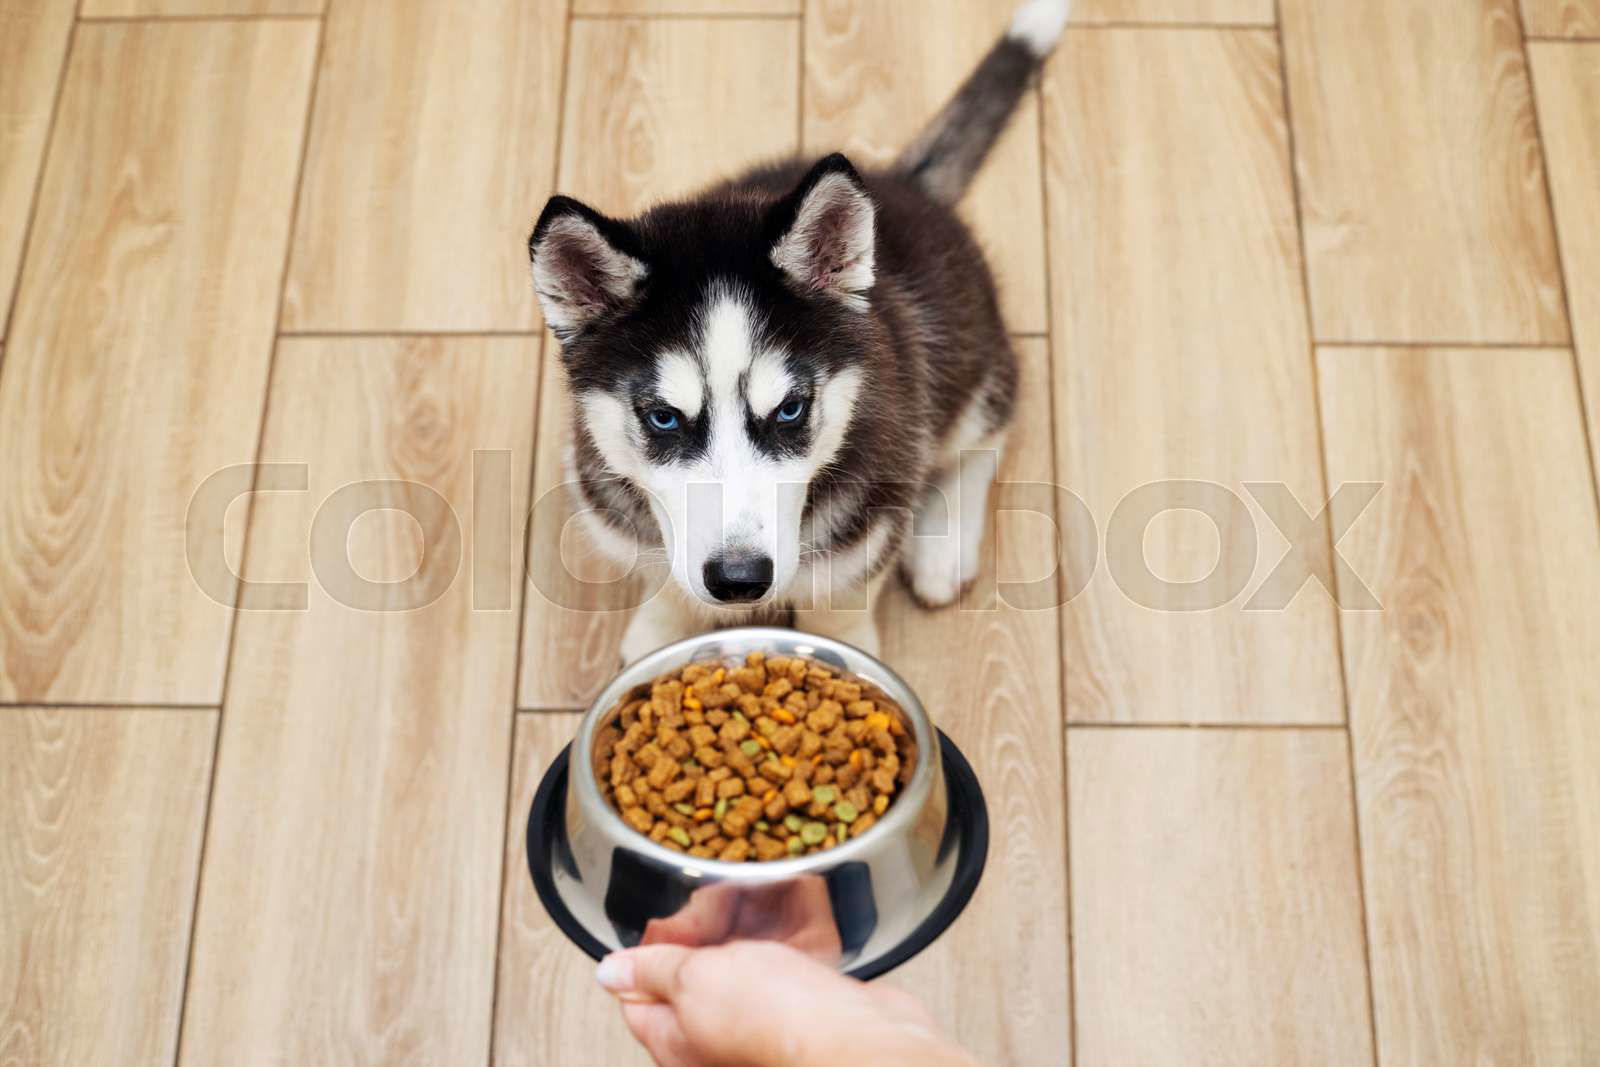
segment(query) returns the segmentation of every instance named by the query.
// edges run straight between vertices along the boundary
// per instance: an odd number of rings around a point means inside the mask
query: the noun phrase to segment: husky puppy
[[[557,337],[574,404],[575,440],[569,457],[581,515],[599,549],[626,564],[649,557],[669,562],[671,581],[639,608],[623,639],[624,661],[711,626],[791,617],[796,628],[839,638],[875,653],[878,643],[871,605],[896,560],[915,598],[929,606],[951,604],[977,573],[989,490],[1014,404],[1018,373],[984,256],[953,209],[1065,26],[1069,0],[1031,0],[1016,11],[1009,29],[926,130],[885,170],[858,170],[841,154],[764,165],[684,200],[660,204],[634,219],[612,219],[565,195],[548,201],[529,240],[532,274],[547,323]]]

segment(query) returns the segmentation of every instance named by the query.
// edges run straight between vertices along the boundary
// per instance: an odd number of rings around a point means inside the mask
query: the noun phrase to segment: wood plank
[[[1560,280],[1514,0],[1409,6],[1374,0],[1322,3],[1311,0],[1282,0],[1282,20],[1316,335],[1320,340],[1501,343],[1567,341]]]
[[[939,110],[1008,26],[1011,7],[981,0],[954,0],[940,5],[935,20],[923,0],[876,0],[868,5],[846,0],[815,0],[808,9],[806,21],[804,149],[815,156],[841,149],[860,166],[889,164]],[[1030,91],[967,194],[962,211],[985,250],[998,282],[1003,315],[1013,332],[1044,332],[1048,326],[1046,297],[1037,97]]]
[[[565,14],[560,4],[494,0],[474,4],[469,19],[450,0],[413,0],[400,6],[384,0],[341,0],[330,12],[282,324],[286,330],[523,330],[535,328],[540,320],[527,273],[526,236],[550,186],[557,130]]]
[[[500,1067],[544,1067],[555,1064],[649,1065],[650,1058],[628,1033],[614,999],[594,982],[594,963],[555,926],[537,897],[527,866],[524,837],[533,795],[550,763],[573,737],[580,717],[577,713],[525,713],[518,716],[513,764],[513,786],[506,840],[493,1062]]]
[[[0,581],[0,700],[210,704],[219,701],[231,612],[197,583],[186,561],[185,514],[194,492],[211,473],[254,458],[318,27],[305,21],[85,25],[77,34],[0,381],[0,455],[8,456],[8,488],[0,497],[0,556],[13,566]],[[237,537],[223,538],[221,519],[205,523],[202,537],[226,541],[229,559],[237,560]]]
[[[1116,23],[1166,23],[1240,25],[1271,25],[1275,22],[1274,0],[1075,0],[1071,20],[1077,24]]]
[[[1587,408],[1589,433],[1595,468],[1600,466],[1600,345],[1600,189],[1594,177],[1600,173],[1600,46],[1534,43],[1529,46],[1560,249],[1567,282],[1572,327]]]
[[[247,17],[297,15],[320,15],[323,11],[323,0],[82,0],[81,17],[88,19],[99,18],[202,17]]]
[[[1006,512],[991,524],[984,571],[961,605],[930,613],[915,606],[897,580],[886,589],[879,614],[885,661],[901,673],[920,695],[935,722],[955,740],[974,767],[990,805],[991,839],[985,876],[963,916],[933,946],[885,980],[918,995],[950,1034],[985,1064],[1068,1064],[1070,1031],[1064,875],[1066,828],[1063,806],[1059,626],[1053,598],[1044,597],[1030,611],[1019,594],[993,599],[997,582],[1030,582],[1051,575],[1057,553],[1051,516]],[[1054,480],[1050,446],[1049,353],[1042,338],[1016,341],[1023,372],[1019,410],[1003,458],[1000,481],[1050,485]],[[993,493],[995,505],[1010,508],[1040,505],[1036,495],[1019,485]]]
[[[745,163],[795,151],[798,122],[798,26],[787,20],[711,20],[700,22],[653,20],[599,20],[574,23],[559,189],[612,214],[631,215],[662,199],[735,172]],[[583,707],[616,671],[617,647],[642,585],[601,586],[621,576],[614,566],[595,555],[580,526],[566,527],[572,511],[563,505],[564,454],[571,440],[568,406],[555,341],[546,341],[545,400],[541,416],[534,501],[540,501],[529,535],[528,588],[519,701],[521,707]],[[784,70],[797,72],[794,78],[772,76]]]
[[[0,715],[0,915],[0,1062],[60,1064],[97,1062],[170,1063],[174,1055],[216,720],[212,711],[7,708]]]
[[[1568,352],[1560,350],[1356,350],[1319,353],[1330,479],[1381,479],[1388,487],[1344,542],[1345,554],[1385,609],[1344,615],[1380,1063],[1584,1063],[1600,1061],[1600,776],[1600,683],[1592,666],[1600,660],[1600,537]]]
[[[573,14],[578,15],[712,15],[718,16],[761,15],[797,15],[801,12],[803,0],[573,0]]]
[[[1525,30],[1531,37],[1600,37],[1600,0],[1521,0]]]
[[[73,20],[73,0],[0,0],[0,334],[5,331],[40,169],[49,131],[50,121]]]
[[[185,1063],[343,1062],[483,1063],[487,1056],[515,665],[520,543],[505,536],[523,513],[530,466],[537,341],[532,338],[283,340],[275,367],[264,459],[307,464],[308,492],[265,495],[251,518],[250,580],[309,582],[309,608],[299,611],[246,611],[241,617],[229,688],[183,1034]],[[390,492],[355,490],[372,507],[404,508],[314,527],[314,513],[330,522],[336,488],[389,479]],[[382,586],[369,601],[337,568],[346,554],[355,573]],[[474,482],[474,468],[488,462],[494,471]]]
[[[1085,501],[1107,546],[1100,567],[1063,611],[1068,713],[1073,721],[1216,722],[1333,722],[1343,715],[1331,597],[1312,580],[1284,610],[1247,610],[1245,606],[1290,545],[1243,487],[1245,481],[1281,482],[1314,514],[1324,499],[1276,49],[1267,32],[1212,33],[1169,30],[1104,30],[1069,33],[1044,80],[1054,311],[1059,468],[1065,485]],[[1251,522],[1230,527],[1227,556],[1214,523],[1198,513],[1174,511],[1153,521],[1146,539],[1112,523],[1119,505],[1134,489],[1163,479],[1213,483],[1247,504]],[[1219,591],[1244,590],[1215,610],[1186,610],[1184,588],[1137,588],[1111,570],[1112,549],[1169,583],[1197,581],[1216,570]],[[1327,574],[1327,552],[1319,545],[1310,552],[1318,571]]]
[[[1078,1048],[1085,1063],[1366,1064],[1372,1062],[1359,885],[1345,736],[1339,731],[1073,729],[1068,740]]]

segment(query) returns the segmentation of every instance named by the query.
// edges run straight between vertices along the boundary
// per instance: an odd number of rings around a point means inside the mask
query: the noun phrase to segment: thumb
[[[619,996],[631,994],[635,997],[670,1003],[676,999],[681,988],[680,973],[692,950],[684,945],[659,944],[614,952],[602,959],[596,970],[596,980],[606,990]]]

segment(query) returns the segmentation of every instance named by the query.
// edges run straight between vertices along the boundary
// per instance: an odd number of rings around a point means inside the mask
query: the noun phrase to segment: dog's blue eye
[[[778,408],[775,416],[778,423],[792,423],[797,421],[804,415],[806,408],[806,403],[804,399],[791,399]]]
[[[648,412],[646,418],[648,423],[652,429],[664,432],[677,429],[680,424],[680,417],[675,410],[668,408],[657,408]]]

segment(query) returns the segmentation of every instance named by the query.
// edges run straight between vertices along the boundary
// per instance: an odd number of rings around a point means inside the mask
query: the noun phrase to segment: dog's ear
[[[815,164],[792,193],[775,205],[767,223],[771,260],[801,292],[826,294],[858,310],[867,310],[867,295],[874,280],[876,207],[860,176],[845,156],[836,152]]]
[[[549,199],[528,241],[535,288],[544,311],[545,322],[563,342],[604,314],[626,308],[635,299],[649,271],[635,234],[625,224],[608,218],[573,199],[558,195]]]

